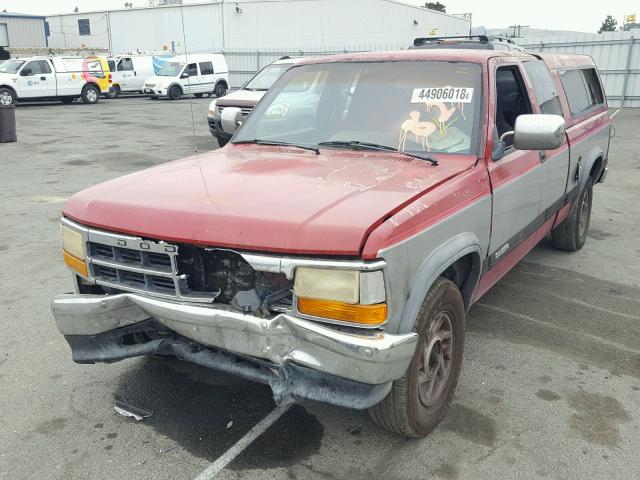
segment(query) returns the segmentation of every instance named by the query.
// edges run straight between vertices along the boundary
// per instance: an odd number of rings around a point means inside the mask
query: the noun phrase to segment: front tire
[[[12,105],[16,103],[16,97],[14,93],[11,89],[4,87],[0,89],[0,105]]]
[[[88,104],[93,104],[98,103],[100,95],[100,91],[96,86],[92,85],[86,85],[82,91],[81,96],[83,103]]]
[[[567,251],[576,251],[582,248],[586,242],[590,221],[593,197],[593,179],[589,177],[585,186],[574,204],[568,217],[552,231],[552,242],[555,248]]]
[[[168,93],[169,98],[172,100],[178,100],[181,98],[182,94],[182,90],[177,85],[173,85],[170,89]]]
[[[440,276],[432,286],[426,296],[419,311],[414,330],[418,335],[418,345],[407,371],[403,377],[394,381],[390,392],[381,402],[368,410],[373,421],[381,427],[394,433],[408,437],[423,437],[430,433],[446,415],[457,384],[462,363],[465,333],[465,312],[463,299],[456,285],[447,279]]]

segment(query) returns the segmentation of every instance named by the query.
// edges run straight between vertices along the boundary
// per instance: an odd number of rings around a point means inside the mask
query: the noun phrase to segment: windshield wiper
[[[234,144],[255,144],[262,145],[285,146],[289,146],[312,151],[319,155],[321,150],[316,146],[302,145],[289,142],[277,141],[258,139],[253,139],[251,140],[241,140],[231,142]]]
[[[373,143],[352,140],[350,141],[331,141],[319,142],[317,146],[329,146],[342,147],[361,148],[365,149],[399,153],[411,157],[428,161],[434,165],[438,165],[438,161],[430,154],[423,154],[404,152],[399,152],[396,148],[389,146]]]

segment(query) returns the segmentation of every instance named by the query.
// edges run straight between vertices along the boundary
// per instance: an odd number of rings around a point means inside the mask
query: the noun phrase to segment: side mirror
[[[221,125],[224,132],[232,134],[235,133],[238,128],[242,125],[243,119],[242,112],[240,108],[234,107],[227,107],[222,110],[221,115]]]
[[[32,71],[31,68],[25,68],[20,72],[20,76],[30,76],[32,75]]]
[[[189,77],[189,74],[185,72],[186,73],[182,73],[180,77],[181,79],[185,79]]]
[[[564,118],[558,115],[546,114],[525,114],[517,117],[515,126],[513,143],[515,148],[521,150],[553,150],[558,148],[564,143],[565,137],[565,123]]]

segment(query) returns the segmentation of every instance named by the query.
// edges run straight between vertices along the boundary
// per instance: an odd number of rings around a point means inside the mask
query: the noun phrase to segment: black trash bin
[[[15,105],[0,105],[0,143],[13,142],[17,141],[16,123],[15,114]]]

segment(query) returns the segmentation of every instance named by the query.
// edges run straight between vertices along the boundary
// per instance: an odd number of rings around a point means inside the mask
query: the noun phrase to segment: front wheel
[[[590,221],[593,197],[593,180],[589,177],[585,186],[574,204],[568,217],[552,231],[552,242],[555,247],[562,250],[571,251],[576,251],[582,248],[586,242]]]
[[[449,280],[440,276],[432,286],[426,296],[419,311],[414,330],[418,335],[418,345],[405,375],[399,379],[394,381],[390,392],[381,402],[369,409],[373,421],[381,427],[394,433],[408,437],[423,437],[430,433],[446,415],[456,387],[462,363],[465,333],[465,316],[464,303],[458,287]]]
[[[178,100],[181,98],[182,94],[181,88],[175,85],[170,88],[170,89],[168,93],[169,98],[172,100]]]
[[[0,88],[0,105],[11,105],[15,103],[16,102],[16,98],[13,92],[13,91],[8,88]]]
[[[100,92],[96,86],[92,85],[86,85],[83,89],[81,95],[83,103],[88,104],[93,104],[98,103],[100,94]]]

